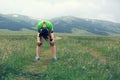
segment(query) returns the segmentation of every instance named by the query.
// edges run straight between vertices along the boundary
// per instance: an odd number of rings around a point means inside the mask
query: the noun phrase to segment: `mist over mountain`
[[[108,21],[99,20],[91,19],[86,19],[70,16],[61,16],[63,17],[59,17],[50,19],[51,23],[52,22],[54,26],[54,32],[65,33],[71,33],[86,34],[104,35],[119,34],[120,34],[120,23],[116,23]],[[25,29],[34,30],[35,32],[36,28],[35,26],[36,26],[40,20],[34,19],[27,16],[16,14],[12,14],[6,15],[0,14],[0,29],[6,29],[14,31],[19,31],[23,29],[23,28]]]

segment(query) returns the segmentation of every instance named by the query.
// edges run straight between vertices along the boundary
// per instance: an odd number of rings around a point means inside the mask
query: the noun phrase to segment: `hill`
[[[55,31],[60,32],[75,33],[73,32],[77,33],[81,33],[81,31],[85,31],[93,34],[102,35],[108,35],[112,33],[116,34],[120,34],[120,23],[115,23],[107,21],[98,20],[88,19],[83,19],[75,17],[67,16],[63,17],[62,17],[51,19],[51,20],[54,24],[56,27],[55,26]]]
[[[15,31],[19,31],[24,28],[32,30],[36,30],[32,27],[34,27],[35,24],[36,26],[37,20],[29,18],[30,17],[22,15],[14,14],[4,15],[0,14],[0,29],[6,29]]]
[[[63,33],[68,33],[87,34],[102,35],[113,35],[115,34],[120,35],[120,23],[116,23],[107,21],[99,20],[91,19],[87,19],[79,18],[71,16],[61,16],[63,17],[59,17],[50,19],[51,23],[52,21],[55,27],[54,28],[55,33],[56,32]],[[27,16],[15,14],[4,15],[0,14],[0,29],[6,29],[14,31],[19,31],[23,29],[34,30],[36,30],[35,26],[36,26],[39,20],[33,19]]]

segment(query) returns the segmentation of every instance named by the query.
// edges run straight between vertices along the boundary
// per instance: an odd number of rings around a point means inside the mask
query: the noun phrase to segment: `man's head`
[[[44,20],[43,24],[43,28],[46,28],[46,22]]]
[[[47,27],[46,22],[43,22],[43,25],[41,29],[40,30],[40,36],[47,40],[48,39],[49,31]]]
[[[48,38],[49,32],[47,28],[42,28],[39,36],[44,38],[46,41]]]

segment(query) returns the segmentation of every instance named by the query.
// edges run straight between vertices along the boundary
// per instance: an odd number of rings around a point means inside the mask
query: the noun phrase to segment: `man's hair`
[[[46,24],[45,20],[43,23],[44,24]]]

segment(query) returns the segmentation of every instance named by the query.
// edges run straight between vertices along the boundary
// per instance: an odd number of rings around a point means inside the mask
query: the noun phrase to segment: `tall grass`
[[[17,74],[21,74],[22,70],[26,64],[27,65],[31,60],[31,59],[33,56],[35,52],[34,48],[35,49],[34,45],[35,47],[35,42],[34,38],[33,40],[34,36],[19,36],[15,35],[13,36],[1,36],[0,39],[1,37],[0,42],[0,48],[2,51],[1,56],[2,62],[1,60],[2,65],[0,65],[4,68],[2,70],[2,74],[1,78],[4,79],[11,79],[11,80],[16,77]],[[33,55],[30,54],[32,53]],[[11,77],[8,76],[13,76]]]
[[[5,35],[1,35],[0,38],[0,79],[3,80],[119,80],[120,78],[120,60],[119,56],[120,52],[120,46],[118,45],[120,42],[120,38],[118,37],[108,37],[88,36],[72,36],[56,35],[58,36],[62,38],[63,39],[57,40],[55,41],[57,48],[57,52],[58,60],[54,62],[51,59],[51,54],[50,47],[47,42],[44,41],[42,48],[41,56],[41,60],[40,62],[36,62],[34,61],[36,45],[36,35],[11,35],[9,36]],[[101,62],[103,58],[104,62]]]

